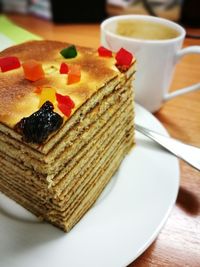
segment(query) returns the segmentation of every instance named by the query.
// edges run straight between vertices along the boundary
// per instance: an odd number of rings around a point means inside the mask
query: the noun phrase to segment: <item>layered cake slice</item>
[[[135,61],[132,55],[122,48],[115,54],[101,46],[98,50],[76,46],[54,41],[31,41],[6,49],[0,53],[0,190],[5,194],[39,217],[57,226],[65,231],[69,231],[82,217],[95,201],[118,168],[122,160],[134,145],[133,112],[133,95],[132,82],[135,71]]]

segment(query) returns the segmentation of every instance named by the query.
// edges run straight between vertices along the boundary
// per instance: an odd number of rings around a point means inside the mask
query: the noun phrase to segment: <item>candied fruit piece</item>
[[[61,63],[60,68],[60,74],[67,74],[69,70],[69,66],[65,63]]]
[[[47,139],[49,135],[60,128],[63,122],[63,118],[57,113],[53,111],[54,107],[52,103],[48,101],[43,104],[43,105],[40,109],[28,117],[26,117],[20,120],[14,127],[15,131],[22,135],[22,139],[26,142],[32,143],[41,144]]]
[[[61,50],[60,53],[64,58],[73,58],[77,56],[77,51],[75,45],[71,45]]]
[[[22,65],[24,72],[25,78],[31,81],[36,81],[40,79],[44,78],[45,74],[42,67],[42,66],[43,65],[35,60],[27,60],[29,61],[25,61]]]
[[[71,65],[68,73],[68,77],[67,84],[71,84],[79,82],[81,78],[81,69],[80,65],[74,64],[75,65]]]
[[[116,64],[116,66],[121,73],[126,72],[129,68],[129,66],[125,65],[120,65]]]
[[[68,106],[68,107],[72,109],[73,107],[74,109],[75,105],[73,101],[70,97],[66,95],[66,96],[56,93],[56,99],[58,103],[64,104]]]
[[[71,113],[71,108],[65,104],[61,103],[58,103],[58,107],[61,112],[67,117],[70,117]]]
[[[68,117],[71,115],[71,111],[75,106],[75,105],[73,101],[70,97],[66,95],[66,96],[56,93],[56,98],[58,103],[58,107],[63,114]]]
[[[21,66],[20,62],[18,58],[13,56],[9,56],[11,57],[6,57],[0,58],[0,68],[2,72],[6,72],[11,70],[19,68]]]
[[[40,97],[40,101],[39,106],[40,107],[47,101],[49,101],[54,104],[56,99],[55,92],[56,94],[56,92],[55,88],[51,87],[43,87],[41,91]]]
[[[115,58],[117,62],[116,61],[116,65],[129,67],[131,64],[133,59],[133,55],[129,52],[123,48],[121,48],[116,54]]]
[[[42,92],[42,88],[43,87],[39,86],[34,89],[34,93],[39,94]]]
[[[112,51],[111,51],[106,48],[102,46],[101,45],[98,49],[98,52],[99,56],[104,57],[112,57]]]

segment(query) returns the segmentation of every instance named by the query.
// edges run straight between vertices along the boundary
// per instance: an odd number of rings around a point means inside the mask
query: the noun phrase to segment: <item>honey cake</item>
[[[133,121],[134,115],[132,82],[135,71],[135,59],[130,53],[122,48],[115,54],[103,47],[96,49],[82,47],[55,41],[31,41],[8,48],[0,53],[0,166],[0,190],[5,194],[36,215],[68,232],[77,223],[96,200],[119,166],[124,157],[134,145],[134,132]]]

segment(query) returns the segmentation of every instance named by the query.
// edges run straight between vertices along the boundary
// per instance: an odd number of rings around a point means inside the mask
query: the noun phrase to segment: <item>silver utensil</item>
[[[166,149],[179,158],[183,160],[193,167],[198,170],[200,170],[200,148],[186,144],[180,141],[170,137],[167,137],[163,135],[146,128],[140,125],[136,124],[135,125],[135,129],[139,132],[143,134],[156,142]]]

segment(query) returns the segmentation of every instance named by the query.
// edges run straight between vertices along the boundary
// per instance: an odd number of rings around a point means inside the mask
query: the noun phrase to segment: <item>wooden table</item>
[[[180,178],[180,189],[176,203],[167,222],[155,242],[134,262],[129,265],[129,267],[138,266],[168,266],[172,267],[177,266],[190,266],[195,267],[200,266],[200,172],[198,172],[183,162],[180,162],[181,177]],[[177,98],[163,105],[162,109],[155,114],[172,136],[187,143],[200,147],[200,90]],[[59,40],[74,43],[85,46],[95,47],[99,47],[99,40],[100,32],[99,25],[95,24],[82,25],[54,25],[53,23],[29,16],[10,15],[9,17],[17,24],[32,32],[41,36],[46,39]],[[192,55],[184,58],[177,66],[174,79],[170,90],[173,91],[179,88],[187,86],[200,81],[200,56]],[[200,40],[186,39],[184,46],[195,45],[200,45]],[[200,29],[195,31],[199,33]]]

